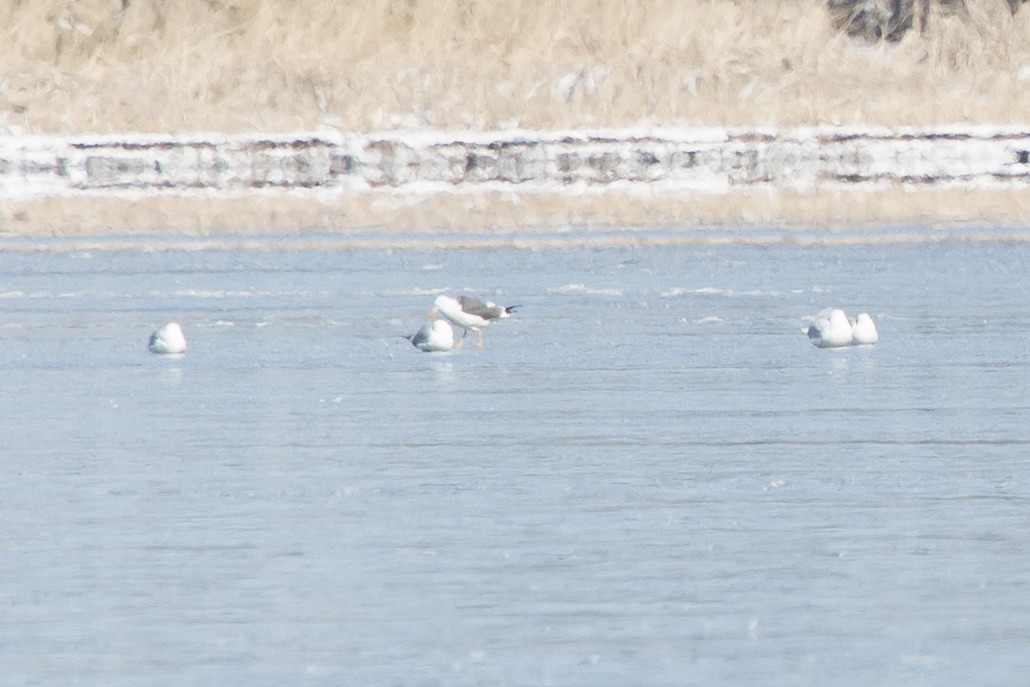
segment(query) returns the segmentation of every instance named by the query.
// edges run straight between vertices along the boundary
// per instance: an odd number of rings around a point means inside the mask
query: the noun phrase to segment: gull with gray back
[[[435,318],[438,313],[456,326],[463,329],[462,342],[457,343],[460,348],[469,330],[475,331],[478,336],[477,346],[482,347],[483,343],[482,328],[487,327],[493,320],[508,318],[519,305],[505,306],[499,306],[489,301],[485,302],[475,298],[466,296],[461,296],[454,298],[441,294],[435,299],[433,308],[430,314],[430,319]]]

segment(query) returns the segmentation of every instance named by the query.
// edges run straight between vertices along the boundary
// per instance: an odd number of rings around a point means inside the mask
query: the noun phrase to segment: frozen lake
[[[1012,684],[1030,671],[1030,298],[1030,245],[947,241],[922,245],[821,247],[749,246],[526,250],[257,250],[0,252],[3,432],[0,436],[0,659],[7,684],[114,686],[167,685],[923,685]],[[423,355],[401,337],[420,326],[441,290],[522,306],[516,315],[485,330],[485,348]],[[875,346],[819,351],[801,333],[807,318],[832,305],[875,314],[882,340]],[[172,318],[183,323],[191,348],[182,358],[150,355],[145,344],[154,327]]]

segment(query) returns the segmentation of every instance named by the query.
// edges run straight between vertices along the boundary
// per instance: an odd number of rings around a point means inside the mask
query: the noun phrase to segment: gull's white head
[[[462,306],[458,299],[450,297],[444,294],[439,294],[434,301],[434,306],[430,314],[430,319],[434,319],[438,313],[452,323],[461,326],[468,326],[464,321],[467,317],[466,313],[463,311]]]
[[[443,294],[440,294],[435,298],[433,307],[429,313],[429,319],[434,320],[438,313],[443,313],[446,317],[446,313],[453,310],[458,304],[456,300]]]

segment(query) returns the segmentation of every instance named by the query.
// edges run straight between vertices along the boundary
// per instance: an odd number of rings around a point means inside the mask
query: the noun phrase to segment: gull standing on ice
[[[863,312],[854,319],[850,320],[852,336],[854,345],[869,345],[877,343],[878,339],[878,332],[874,321],[869,313]]]
[[[175,322],[169,322],[158,329],[152,334],[149,340],[148,347],[149,351],[160,354],[181,354],[185,352],[187,347],[186,339],[183,331],[180,325]]]
[[[836,308],[830,310],[828,316],[821,313],[809,327],[806,334],[814,345],[820,348],[834,348],[847,346],[852,343],[852,326],[843,310]]]
[[[455,345],[453,328],[446,320],[434,320],[430,324],[424,325],[414,334],[406,337],[414,346],[425,352],[443,352],[450,351]]]
[[[470,329],[476,332],[478,336],[477,346],[482,348],[483,342],[482,328],[490,324],[492,320],[507,318],[519,305],[499,306],[491,302],[484,302],[472,297],[462,296],[454,298],[441,294],[434,300],[434,307],[430,314],[430,319],[435,318],[437,312],[455,325],[463,329],[462,342]]]

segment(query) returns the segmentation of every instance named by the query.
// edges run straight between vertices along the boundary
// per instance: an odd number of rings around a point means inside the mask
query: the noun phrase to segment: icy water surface
[[[131,251],[0,253],[3,430],[0,439],[0,659],[6,684],[65,685],[935,685],[1016,684],[1030,671],[1030,452],[1027,284],[1030,248],[1023,244],[946,242],[919,246],[814,248],[737,246],[551,250],[357,251]],[[435,293],[445,290],[522,306],[515,317],[487,328],[485,348],[423,355],[401,337],[424,323]],[[803,336],[806,319],[830,304],[875,314],[882,338],[877,346],[818,351]],[[191,347],[184,357],[160,357],[145,351],[149,332],[170,318],[183,322]]]

